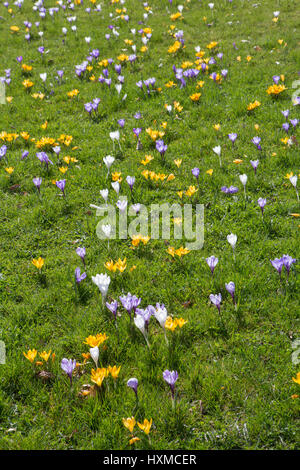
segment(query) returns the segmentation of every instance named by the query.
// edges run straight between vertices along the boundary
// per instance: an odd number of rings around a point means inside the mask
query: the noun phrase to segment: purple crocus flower
[[[227,283],[225,283],[225,287],[226,289],[230,294],[234,302],[235,302],[235,286],[234,282],[230,281],[227,285]]]
[[[107,302],[106,301],[106,306],[114,316],[116,320],[118,306],[119,306],[118,302],[115,300],[114,299],[111,303]]]
[[[135,312],[136,310],[136,308],[140,305],[141,301],[141,298],[136,297],[138,296],[133,295],[132,298],[132,306]]]
[[[7,148],[7,147],[8,146],[4,145],[0,147],[0,162],[2,158],[6,156]]]
[[[21,63],[23,59],[23,57],[22,56],[18,56],[16,59],[18,63]]]
[[[231,141],[233,145],[234,144],[236,139],[237,139],[237,134],[235,133],[230,133],[229,135],[228,133],[228,137]]]
[[[130,55],[129,55],[128,59],[131,64],[136,61],[137,58],[136,54],[132,54]]]
[[[131,191],[133,190],[133,186],[135,182],[135,177],[133,176],[127,176],[126,178],[126,182],[127,182],[129,186]]]
[[[276,75],[275,74],[272,78],[275,84],[278,84],[280,80],[280,76]]]
[[[22,153],[21,158],[21,160],[24,160],[29,155],[29,151],[26,151],[26,150]]]
[[[283,266],[283,259],[281,258],[275,258],[274,260],[270,260],[271,263],[274,268],[276,269],[280,276],[281,278],[281,274]]]
[[[123,200],[118,200],[116,204],[116,205],[118,208],[120,212],[124,212],[126,210],[127,206],[127,200],[121,199]]]
[[[135,308],[135,313],[137,316],[141,316],[144,320],[144,325],[145,329],[148,329],[149,321],[151,317],[151,312],[150,312],[146,309]]]
[[[173,371],[165,370],[163,373],[163,378],[165,381],[170,387],[172,395],[172,399],[174,400],[175,394],[175,384],[178,379],[178,373],[177,371]]]
[[[220,312],[220,306],[222,299],[221,293],[215,295],[214,294],[210,294],[209,299],[210,297],[211,302],[218,308],[219,314]]]
[[[157,140],[156,143],[156,148],[157,150],[161,155],[163,157],[168,147],[164,142],[163,140]]]
[[[265,204],[266,206],[267,200],[268,199],[263,198],[259,198],[257,202],[260,208],[261,208],[262,214],[263,215]]]
[[[250,162],[254,170],[255,175],[256,174],[257,168],[259,164],[259,160],[251,161],[250,159]]]
[[[232,185],[229,187],[223,186],[221,187],[221,191],[225,193],[226,194],[233,194],[237,193],[239,189],[236,187]]]
[[[256,136],[250,141],[258,148],[256,149],[261,150],[261,144],[260,146],[261,138],[257,136]]]
[[[288,118],[289,114],[290,111],[288,110],[285,110],[281,111],[281,112],[286,119]]]
[[[120,127],[123,128],[124,128],[125,123],[125,119],[120,119],[117,121]]]
[[[38,47],[38,52],[40,52],[42,56],[43,56],[45,49],[43,46],[39,46],[41,47]]]
[[[131,207],[134,211],[137,215],[139,213],[141,208],[141,204],[139,203],[135,203],[137,204],[133,204]]]
[[[56,186],[62,191],[64,198],[65,196],[65,191],[64,193],[66,182],[66,180],[64,179],[62,180],[56,181]]]
[[[287,271],[288,276],[289,278],[290,269],[293,263],[296,263],[296,259],[293,259],[291,256],[287,255],[283,255],[281,259]]]
[[[294,128],[298,125],[299,121],[298,119],[290,119],[290,122]]]
[[[80,257],[83,262],[84,266],[85,264],[85,259],[86,251],[85,247],[78,247],[76,250],[76,254]]]
[[[98,108],[99,104],[101,101],[101,99],[99,98],[95,98],[91,101],[93,102],[91,103],[94,110],[95,112]]]
[[[72,374],[76,366],[76,360],[69,359],[63,358],[61,362],[61,367],[63,371],[67,374],[70,380],[70,384],[72,385]]]
[[[139,137],[140,133],[141,135],[142,129],[140,128],[133,128],[133,132],[138,139]]]
[[[139,379],[132,377],[134,378],[130,378],[127,382],[127,386],[131,388],[134,392],[136,396],[137,399],[138,380]]]
[[[53,147],[53,150],[56,155],[59,156],[60,150],[61,152],[61,147],[57,145],[58,146]]]
[[[133,307],[133,301],[131,293],[129,293],[125,296],[119,296],[120,302],[121,300],[122,305],[124,308],[128,313],[131,319],[131,314]]]
[[[48,168],[49,164],[53,164],[54,163],[50,160],[45,152],[40,152],[36,153],[37,158],[42,162],[40,163],[45,163],[45,164],[48,170]]]
[[[62,78],[64,74],[64,71],[62,70],[58,70],[57,73],[58,78],[59,76],[60,81],[62,81]]]
[[[215,268],[218,263],[218,261],[219,261],[217,257],[213,256],[206,258],[206,261],[211,271],[211,272],[213,276],[214,270]]]
[[[85,272],[81,274],[80,272],[80,268],[78,266],[75,270],[75,280],[77,284],[78,284],[83,281],[86,277],[86,273]]]
[[[228,70],[227,69],[223,69],[222,71],[221,69],[221,75],[224,77],[222,78],[226,78],[228,74]]]
[[[196,167],[191,170],[194,177],[195,176],[197,180],[197,182],[199,177],[200,171],[200,169]]]
[[[93,110],[93,107],[91,102],[87,102],[89,103],[84,104],[84,107],[86,111],[87,111],[90,115]]]
[[[293,106],[295,106],[300,105],[300,96],[297,96],[293,101]]]
[[[289,124],[286,122],[282,124],[282,127],[284,131],[288,133],[289,128]]]
[[[33,178],[33,182],[37,189],[40,194],[40,187],[42,182],[42,178],[36,177],[38,178]]]

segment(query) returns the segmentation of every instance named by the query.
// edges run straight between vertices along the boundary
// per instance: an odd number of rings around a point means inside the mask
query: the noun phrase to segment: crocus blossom
[[[76,360],[69,359],[63,358],[61,362],[61,367],[63,371],[67,374],[70,380],[70,384],[72,384],[72,375],[74,370],[76,366]]]
[[[127,382],[127,386],[133,390],[137,398],[138,383],[138,379],[134,377],[132,378],[130,378]]]
[[[163,378],[168,385],[170,386],[172,397],[173,400],[175,396],[175,384],[178,379],[178,372],[176,371],[169,371],[167,368],[163,373]]]

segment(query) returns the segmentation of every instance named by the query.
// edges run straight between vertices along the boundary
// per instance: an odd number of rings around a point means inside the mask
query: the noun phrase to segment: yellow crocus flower
[[[37,269],[41,270],[44,264],[44,259],[40,257],[38,259],[34,259],[33,258],[32,263]]]
[[[34,350],[28,350],[28,352],[27,353],[23,352],[23,354],[27,360],[28,359],[31,363],[33,363],[37,354],[37,350],[33,349]]]
[[[134,417],[129,418],[129,417],[127,418],[123,418],[122,420],[125,427],[132,433],[134,428],[136,424],[136,421]]]
[[[147,419],[144,419],[144,423],[137,423],[139,428],[143,431],[144,431],[144,433],[148,435],[150,431],[152,424],[152,417],[149,422]]]

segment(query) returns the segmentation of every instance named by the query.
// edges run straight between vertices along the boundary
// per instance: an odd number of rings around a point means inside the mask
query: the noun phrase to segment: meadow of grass
[[[21,6],[0,4],[1,77],[11,68],[11,83],[6,85],[6,104],[0,105],[0,146],[7,145],[6,156],[0,159],[0,336],[6,347],[6,363],[0,366],[0,449],[296,449],[299,443],[299,385],[293,381],[300,368],[291,358],[293,342],[299,338],[299,266],[294,262],[288,279],[284,268],[281,279],[269,261],[286,254],[299,258],[299,204],[295,189],[286,175],[299,175],[299,124],[284,132],[282,110],[291,110],[288,119],[299,119],[299,107],[292,103],[293,83],[299,79],[300,2],[287,0],[215,1],[213,10],[206,1],[101,1],[101,11],[95,11],[97,4],[86,0],[78,4],[45,0],[46,15],[44,19],[28,0]],[[166,249],[185,245],[185,240],[152,240],[134,249],[130,239],[108,241],[98,239],[96,229],[99,220],[90,204],[101,205],[100,189],[109,188],[109,202],[118,201],[102,158],[109,154],[116,157],[110,172],[121,172],[121,194],[131,198],[126,176],[135,176],[133,202],[146,204],[169,202],[203,203],[205,209],[204,248],[173,259]],[[168,346],[159,323],[152,317],[149,326],[150,349],[122,306],[118,308],[117,328],[91,277],[105,272],[111,276],[108,301],[130,292],[141,298],[141,307],[163,303],[170,315],[188,321],[182,328],[167,332]],[[82,385],[91,383],[91,358],[75,369],[72,386],[60,365],[62,358],[71,358],[82,364],[89,349],[84,338],[104,332],[109,337],[100,347],[100,366],[121,366],[118,379],[106,378],[96,396],[81,396]],[[188,61],[195,65],[197,46],[217,63],[181,87],[172,69]],[[47,172],[38,159],[36,143],[45,136],[57,142],[62,134],[72,136],[72,142],[62,143],[59,158],[49,146],[44,149],[53,163]],[[153,419],[149,438],[136,426],[132,435],[141,439],[130,446],[131,434],[121,419],[133,416],[140,422]],[[55,352],[55,360],[32,365],[22,354],[30,349]],[[116,90],[118,56],[133,54],[132,45],[136,45],[137,61],[121,63],[124,82],[120,96]],[[175,410],[172,406],[170,391],[161,374],[166,369],[178,371]],[[168,146],[164,161],[146,131],[147,127],[164,132],[163,140]],[[90,64],[94,67],[81,78],[75,75],[75,66],[82,63],[93,49],[99,49],[99,57]],[[123,273],[111,273],[103,266],[107,261],[127,258],[127,267]],[[274,98],[265,92],[277,74],[287,89]],[[148,96],[135,83],[155,76],[157,89]],[[176,177],[159,183],[141,175],[145,169]],[[101,98],[98,115],[91,118],[83,106],[95,98]],[[174,53],[168,52],[177,31],[183,30],[184,46]],[[198,184],[190,170],[200,168],[198,192],[190,198],[185,193],[189,186]],[[126,383],[131,376],[138,378],[139,403]],[[237,309],[224,285],[231,280],[236,284]],[[208,296],[222,293],[221,317]],[[220,259],[213,276],[205,260],[212,254]],[[75,289],[74,272],[77,266],[88,275]],[[97,80],[106,67],[112,80],[111,88]],[[151,36],[143,53],[141,28],[151,28]],[[228,70],[227,77],[218,82],[210,78],[210,73]],[[238,236],[234,255],[226,238],[231,232]],[[65,199],[52,181],[66,179]],[[239,187],[237,194],[227,195],[220,190],[223,185]],[[119,128],[121,151],[108,135]],[[86,247],[85,268],[76,252],[76,247]],[[45,262],[40,274],[31,261],[41,256]],[[132,129],[142,127],[140,151]],[[261,197],[267,199],[263,218],[257,200]],[[212,148],[221,145],[222,168]],[[248,175],[245,198],[239,174]],[[42,177],[40,196],[31,180]],[[246,108],[257,99],[262,104],[250,113]],[[27,77],[35,84],[27,92],[22,83]],[[261,137],[261,151],[250,140],[255,136]],[[180,18],[171,20],[180,4],[184,7]],[[259,163],[256,176],[249,161],[258,159]],[[227,136],[233,132],[238,134],[234,147]],[[149,153],[155,158],[145,166],[141,162]],[[200,100],[194,103],[189,96],[201,91]],[[32,23],[27,41],[24,20]],[[27,76],[22,69],[22,64],[33,66]],[[66,93],[78,88],[78,96],[71,98]],[[41,370],[50,371],[49,378],[41,379]],[[61,81],[56,79],[58,69],[65,71]],[[116,122],[123,117],[126,123],[122,130]],[[109,25],[115,25],[120,36],[115,36]],[[115,61],[111,65],[98,62],[111,58]],[[164,85],[171,80],[177,85],[169,88]],[[50,17],[50,7],[60,8]],[[277,21],[273,21],[275,11],[281,11]],[[175,159],[183,159],[179,168],[174,163]],[[47,72],[45,85],[39,76]],[[214,41],[218,44],[210,50],[207,46]],[[174,102],[179,102],[182,110],[174,108]],[[31,96],[42,92],[43,99]],[[31,135],[26,141],[21,132]],[[45,46],[43,56],[37,49]],[[172,105],[170,114],[164,105]],[[21,158],[26,149],[30,155]]]

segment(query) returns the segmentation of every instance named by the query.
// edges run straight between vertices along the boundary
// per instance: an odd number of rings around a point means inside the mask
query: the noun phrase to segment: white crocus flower
[[[122,85],[120,84],[116,84],[115,87],[118,93],[119,96],[122,89]]]
[[[248,179],[246,174],[242,174],[238,176],[240,177],[239,178],[241,182],[243,185],[244,186],[245,186],[247,182],[247,178]]]
[[[101,292],[103,305],[106,298],[109,286],[111,280],[110,275],[109,277],[106,273],[104,274],[96,274],[96,276],[92,276],[92,280],[94,284],[98,287],[99,291]]]
[[[98,367],[99,351],[99,349],[97,345],[96,347],[92,348],[90,348],[90,353],[91,357],[95,363],[96,367]]]
[[[104,190],[100,190],[100,194],[103,198],[106,203],[107,203],[109,191],[108,189],[102,189]]]
[[[220,145],[213,148],[214,153],[218,155],[220,164],[220,168],[222,166],[221,157],[221,147]]]
[[[104,225],[104,223],[101,227],[102,230],[106,237],[109,238],[111,233],[111,225],[109,224]]]
[[[101,226],[102,231],[107,238],[108,240],[108,250],[109,248],[109,240],[111,233],[112,228],[110,224],[106,224],[105,226],[104,224],[102,225]]]
[[[297,175],[293,175],[295,176],[291,176],[289,179],[292,185],[295,189],[296,191],[297,199],[299,202],[299,195],[297,187]]]
[[[148,347],[150,347],[147,336],[147,334],[145,326],[145,321],[143,316],[138,314],[134,317],[134,322],[137,328],[140,330],[144,337]]]
[[[295,176],[291,176],[289,179],[291,183],[293,186],[294,187],[296,188],[297,184],[297,175],[293,175]]]
[[[228,242],[231,246],[233,250],[233,253],[235,259],[235,252],[234,252],[237,241],[237,236],[235,234],[231,233],[232,234],[227,235],[227,240]]]
[[[168,345],[168,340],[166,335],[165,326],[166,321],[168,314],[168,313],[165,307],[161,306],[158,306],[155,311],[154,316],[161,326],[163,328],[166,342]]]
[[[120,150],[121,148],[119,140],[120,138],[120,134],[119,130],[111,132],[110,131],[109,135],[113,143],[113,147],[114,149],[115,141],[116,140],[117,140]]]
[[[245,198],[246,200],[246,186],[247,180],[248,178],[246,174],[242,174],[238,176],[240,177],[239,178],[244,187],[244,192]]]
[[[47,73],[43,73],[39,75],[41,76],[40,77],[43,82],[45,82],[47,78]]]
[[[168,315],[167,311],[164,307],[160,307],[158,308],[157,308],[154,314],[155,317],[163,329],[164,327],[165,329],[165,323]]]
[[[116,182],[112,182],[111,185],[113,189],[114,189],[117,194],[119,194],[120,186],[120,184],[117,180]]]
[[[108,171],[107,176],[108,176],[110,168],[115,160],[115,158],[113,156],[109,155],[103,158],[103,162],[104,162],[106,166]]]

